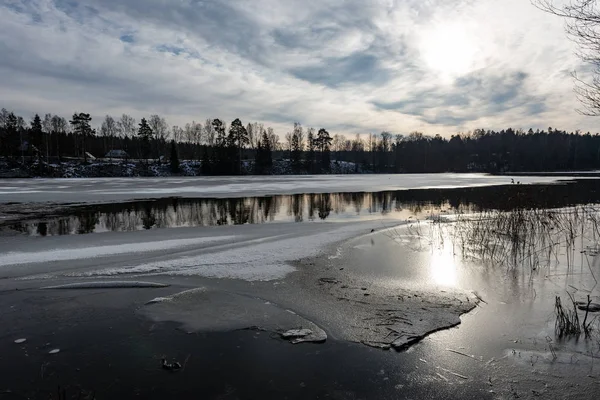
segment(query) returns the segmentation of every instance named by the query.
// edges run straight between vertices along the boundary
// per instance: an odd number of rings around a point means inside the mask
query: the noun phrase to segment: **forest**
[[[220,119],[207,119],[203,122],[191,122],[182,127],[168,125],[165,119],[156,114],[138,121],[126,114],[116,118],[108,115],[94,126],[90,114],[76,112],[69,120],[57,115],[45,114],[43,118],[37,114],[29,121],[3,108],[0,112],[0,156],[10,165],[35,165],[43,176],[44,166],[74,159],[86,163],[94,159],[121,159],[125,161],[137,161],[144,165],[155,163],[170,163],[171,171],[177,174],[181,160],[200,160],[198,175],[273,174],[273,160],[285,160],[289,165],[289,173],[304,174],[330,173],[332,163],[346,162],[354,164],[354,172],[391,173],[480,172],[498,173],[590,170],[600,168],[600,135],[596,133],[568,132],[550,127],[546,130],[527,130],[507,128],[499,131],[480,129],[453,135],[449,138],[417,132],[406,134],[393,134],[389,132],[357,134],[350,138],[340,134],[332,134],[325,128],[306,128],[296,122],[288,132],[280,136],[272,128],[256,122],[244,124],[239,118],[228,124]]]

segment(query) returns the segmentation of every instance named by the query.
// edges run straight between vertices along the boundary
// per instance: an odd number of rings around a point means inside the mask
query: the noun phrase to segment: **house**
[[[110,150],[107,154],[106,152],[105,158],[123,158],[121,159],[129,158],[129,157],[128,153],[123,150]]]

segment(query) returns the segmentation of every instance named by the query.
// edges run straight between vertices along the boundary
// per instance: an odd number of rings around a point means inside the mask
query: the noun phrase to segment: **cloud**
[[[384,84],[389,80],[390,76],[389,72],[380,66],[378,59],[372,55],[361,53],[357,53],[346,57],[340,58],[331,58],[323,60],[319,65],[294,68],[290,69],[291,73],[298,78],[313,83],[322,84],[334,88],[340,85],[351,83],[359,84],[363,83]]]
[[[103,115],[129,113],[138,118],[159,112],[174,126],[215,116],[228,121],[239,117],[245,122],[260,120],[283,135],[297,120],[307,126],[326,127],[330,132],[347,134],[386,131],[401,133],[419,130],[429,134],[448,134],[476,128],[502,129],[507,126],[527,128],[552,126],[588,130],[594,128],[595,120],[579,116],[570,73],[574,70],[589,74],[573,54],[573,44],[564,36],[562,20],[543,13],[523,0],[492,1],[416,0],[332,0],[328,2],[313,0],[181,0],[168,2],[161,0],[8,0],[0,4],[0,88],[5,106],[25,116],[48,112],[69,116],[76,110],[90,112],[97,123]]]

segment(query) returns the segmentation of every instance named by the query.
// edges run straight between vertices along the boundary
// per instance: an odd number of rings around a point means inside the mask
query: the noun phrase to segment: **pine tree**
[[[235,166],[237,174],[241,174],[241,153],[243,148],[249,144],[249,140],[248,133],[246,129],[243,125],[240,119],[236,118],[231,124],[229,132],[228,141],[231,148],[231,156],[236,159]]]
[[[40,160],[42,144],[43,144],[43,132],[41,118],[36,113],[31,123],[30,136],[30,142],[36,149],[37,157],[38,161]]]
[[[270,171],[272,167],[273,163],[272,156],[272,150],[271,141],[266,131],[263,131],[263,135],[262,139],[263,143],[264,158],[265,162],[264,164],[266,168]]]
[[[8,113],[5,109],[2,109],[3,113],[6,112],[5,119],[2,121],[4,125],[4,133],[1,138],[0,145],[2,149],[2,153],[7,156],[14,156],[17,152],[19,148],[20,136],[21,127],[19,123],[19,118],[12,112]]]
[[[153,134],[152,130],[148,124],[145,118],[142,118],[141,123],[140,121],[138,132],[138,136],[142,138],[143,157],[146,158],[146,162],[147,164],[150,151],[150,140]]]
[[[302,152],[304,148],[304,142],[303,131],[302,127],[299,123],[295,123],[294,128],[291,139],[291,158],[292,168],[295,173],[299,171],[301,164],[301,158]]]
[[[310,174],[314,172],[315,157],[316,143],[316,139],[314,135],[314,129],[309,127],[307,138],[307,142],[308,150],[307,154],[306,163],[307,170]]]
[[[262,140],[259,140],[257,144],[255,155],[254,173],[257,174],[262,174],[263,172],[264,158],[264,150],[262,146]]]
[[[317,140],[317,146],[320,151],[320,159],[321,169],[326,172],[330,172],[330,147],[332,140],[328,131],[322,128],[318,132],[316,142]]]
[[[90,114],[84,113],[75,113],[72,118],[70,123],[73,127],[74,134],[80,137],[82,141],[82,150],[84,158],[84,162],[87,163],[86,138],[94,132],[91,128],[90,123],[92,119]]]
[[[212,162],[212,174],[227,174],[229,170],[229,161],[228,159],[229,145],[225,130],[225,124],[219,119],[213,119],[212,125],[216,135],[216,146],[211,154]]]
[[[255,161],[255,172],[259,174],[266,174],[271,172],[272,164],[272,156],[271,143],[268,136],[267,132],[263,130],[262,136],[258,142]]]
[[[175,140],[171,140],[171,146],[170,163],[170,167],[171,173],[176,173],[180,172],[180,165],[177,148]]]

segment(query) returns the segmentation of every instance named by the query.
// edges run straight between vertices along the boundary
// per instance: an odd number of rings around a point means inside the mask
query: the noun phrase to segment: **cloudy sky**
[[[83,0],[0,0],[0,105],[29,119],[33,113],[55,113],[68,117],[75,111],[91,113],[97,123],[103,115],[128,113],[138,118],[159,113],[172,125],[218,117],[230,121],[238,116],[245,122],[261,121],[281,134],[290,130],[294,121],[343,134],[378,132],[408,133],[415,130],[430,134],[448,135],[478,128],[559,128],[597,131],[595,118],[579,116],[570,73],[586,71],[574,55],[574,46],[565,36],[562,21],[537,9],[527,0]]]

